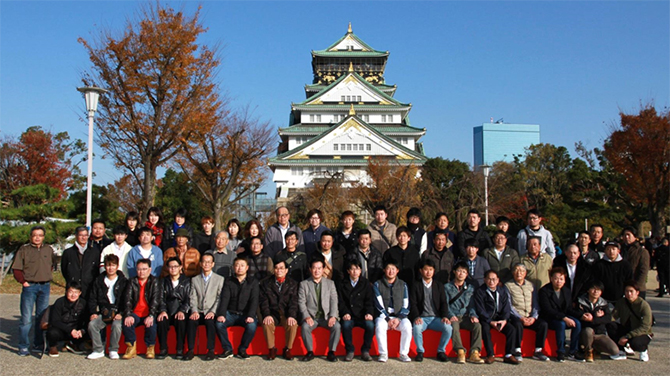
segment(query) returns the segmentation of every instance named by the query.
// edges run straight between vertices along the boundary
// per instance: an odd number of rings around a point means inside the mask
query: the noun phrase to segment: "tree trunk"
[[[149,157],[144,159],[144,185],[142,193],[142,201],[141,203],[142,207],[141,209],[143,214],[144,220],[147,220],[148,210],[150,208],[154,205],[154,203],[156,192],[155,185],[156,187],[156,169]]]
[[[215,204],[213,209],[214,213],[215,224],[214,229],[214,233],[219,233],[217,232],[222,231],[225,224],[223,222],[224,218],[224,213],[222,201],[221,199],[218,199]]]
[[[661,238],[665,236],[665,232],[662,225],[663,223],[663,218],[662,211],[655,209],[650,206],[648,209],[648,213],[650,222],[652,229],[652,237],[656,237]]]

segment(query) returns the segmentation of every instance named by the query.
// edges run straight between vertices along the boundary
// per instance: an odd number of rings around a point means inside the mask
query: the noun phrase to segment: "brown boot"
[[[593,350],[591,349],[587,350],[585,350],[585,361],[588,362],[594,362],[594,357]]]
[[[493,364],[495,361],[495,356],[488,356],[484,359],[484,363],[487,364]]]
[[[270,349],[269,348],[268,359],[269,360],[274,360],[276,357],[277,353],[277,349],[278,348],[274,347]]]
[[[287,348],[284,348],[283,352],[283,356],[285,360],[289,360],[289,361],[293,359],[293,356],[291,352],[291,349]]]
[[[480,354],[481,353],[477,350],[472,350],[470,356],[468,360],[471,363],[478,364],[482,364],[485,362],[481,359]]]
[[[466,357],[465,350],[461,349],[458,349],[457,352],[457,358],[456,363],[461,364],[465,364],[466,362]]]
[[[126,347],[127,345],[126,351],[122,358],[125,359],[131,359],[137,356],[136,347],[136,343],[132,343],[126,342]]]
[[[147,346],[146,355],[145,354],[146,359],[154,359],[155,357],[155,345],[149,345],[151,346]]]

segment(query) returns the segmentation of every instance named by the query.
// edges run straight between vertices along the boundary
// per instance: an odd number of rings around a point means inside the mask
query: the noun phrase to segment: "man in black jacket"
[[[435,268],[435,274],[434,279],[442,284],[445,284],[449,281],[454,261],[454,255],[447,249],[448,239],[448,234],[446,230],[444,231],[435,231],[433,238],[433,247],[432,247],[421,255],[422,260],[430,259],[434,262]]]
[[[288,277],[298,282],[300,282],[308,277],[307,266],[308,261],[307,256],[303,249],[298,249],[298,245],[299,241],[297,232],[292,231],[288,231],[285,236],[286,247],[276,255],[273,261],[275,262],[285,261],[285,265],[288,269]]]
[[[560,267],[554,267],[550,272],[550,282],[542,287],[538,292],[538,296],[540,307],[540,317],[548,322],[550,329],[554,330],[556,334],[557,352],[557,361],[562,363],[565,359],[565,330],[569,328],[571,332],[569,359],[576,361],[583,362],[584,358],[578,358],[576,353],[579,347],[579,342],[581,330],[580,314],[578,310],[573,307],[570,289],[566,284],[566,273],[564,269]]]
[[[597,261],[593,267],[593,279],[601,281],[604,285],[602,297],[612,304],[624,296],[624,284],[629,280],[633,278],[633,272],[630,265],[620,254],[620,246],[618,242],[610,241],[605,246],[604,257]]]
[[[259,287],[258,280],[254,278],[247,278],[247,273],[249,266],[247,259],[243,257],[238,256],[234,262],[233,267],[235,276],[226,280],[222,289],[220,302],[217,311],[217,319],[216,326],[221,342],[223,348],[223,352],[220,358],[228,358],[233,355],[232,346],[229,340],[228,335],[227,328],[231,326],[240,326],[244,327],[244,333],[238,349],[238,357],[246,360],[249,356],[246,351],[254,337],[257,326],[256,312],[258,308],[259,300]]]
[[[89,242],[89,233],[86,227],[80,226],[75,229],[75,244],[71,247],[64,250],[61,260],[61,270],[66,283],[76,282],[81,286],[83,298],[87,298],[88,288],[99,274],[99,264],[101,251],[94,247]]]
[[[125,338],[125,343],[127,347],[122,359],[131,359],[137,356],[135,327],[145,325],[145,344],[147,345],[146,358],[151,359],[155,358],[155,346],[157,331],[157,326],[154,320],[157,316],[161,301],[161,291],[158,283],[158,279],[151,274],[151,260],[147,259],[139,259],[136,265],[137,276],[129,280],[125,291],[124,304],[125,304],[123,333]]]
[[[356,259],[351,259],[347,268],[347,276],[337,283],[338,297],[338,307],[341,317],[342,335],[345,346],[346,353],[344,361],[353,361],[355,351],[352,334],[354,327],[359,327],[364,329],[364,337],[361,349],[361,359],[364,361],[371,361],[370,350],[374,333],[374,308],[373,301],[374,297],[371,285],[367,279],[361,276],[362,271],[360,261]]]
[[[50,310],[49,323],[49,328],[47,331],[47,340],[50,346],[49,357],[58,357],[57,342],[67,340],[74,342],[67,347],[70,349],[76,349],[86,333],[85,327],[86,313],[86,303],[84,299],[79,297],[82,295],[80,284],[76,282],[68,284],[65,296],[58,299],[53,305]]]
[[[493,328],[505,335],[506,339],[504,363],[519,364],[519,362],[513,355],[516,346],[516,328],[512,325],[507,325],[511,312],[511,306],[507,289],[503,286],[499,286],[499,279],[497,273],[492,270],[488,270],[485,275],[485,283],[477,288],[473,295],[473,301],[476,314],[482,328],[482,336],[487,355],[484,361],[487,364],[492,364],[495,358],[493,345],[490,331]]]
[[[589,284],[591,277],[591,268],[587,261],[581,256],[581,252],[576,244],[570,244],[565,250],[563,254],[556,257],[553,261],[553,266],[562,268],[567,271],[566,280],[566,285],[570,288],[572,302],[576,302],[578,297],[585,293]]]
[[[409,228],[401,225],[396,231],[397,245],[390,248],[384,253],[382,260],[384,263],[392,259],[397,260],[399,269],[398,278],[402,279],[407,284],[410,289],[415,282],[417,274],[418,266],[421,257],[418,246],[411,244],[412,234]]]
[[[298,307],[298,283],[287,275],[288,269],[285,261],[278,260],[274,265],[274,276],[265,279],[260,282],[259,297],[260,312],[263,319],[263,331],[265,335],[269,351],[268,359],[273,361],[277,354],[277,350],[275,340],[275,329],[276,325],[280,325],[284,326],[286,343],[283,352],[283,357],[287,360],[292,360],[291,350],[296,336],[298,327],[297,323]]]
[[[123,295],[127,281],[123,273],[118,269],[119,265],[119,259],[117,255],[109,254],[104,259],[105,274],[98,277],[91,288],[90,297],[88,301],[88,309],[90,314],[90,320],[88,328],[92,342],[93,352],[87,356],[88,359],[98,359],[104,357],[104,342],[101,336],[101,330],[106,329],[107,325],[111,323],[111,331],[109,351],[109,355],[110,359],[119,359],[118,351],[122,328]],[[109,292],[111,288],[112,293]]]
[[[419,271],[422,277],[421,283],[416,283],[412,286],[410,294],[410,312],[409,316],[410,320],[413,324],[413,335],[417,350],[417,355],[415,359],[418,363],[422,361],[424,352],[423,339],[423,332],[428,329],[441,332],[441,335],[437,351],[437,359],[442,362],[446,362],[448,359],[446,353],[446,347],[452,334],[453,329],[448,314],[448,306],[445,292],[443,284],[433,280],[433,276],[435,271],[435,263],[430,259],[425,259],[421,262]]]
[[[465,241],[468,239],[474,239],[479,242],[479,248],[477,249],[484,250],[493,246],[490,238],[488,234],[480,224],[481,220],[481,217],[479,213],[476,209],[473,209],[468,212],[466,224],[467,225],[457,236],[457,245],[453,250],[455,260],[462,259],[465,255]]]
[[[356,247],[353,254],[348,257],[358,258],[361,265],[362,272],[362,276],[368,279],[372,284],[382,277],[383,273],[383,268],[382,253],[372,246],[371,234],[368,229],[363,229],[358,232],[358,247]]]
[[[177,344],[176,345],[176,355],[179,360],[183,357],[183,351],[186,332],[187,318],[190,307],[190,278],[186,277],[182,272],[182,265],[181,260],[177,257],[173,257],[167,260],[168,276],[162,279],[161,284],[161,303],[157,320],[158,339],[160,351],[157,355],[158,360],[166,357],[168,353],[168,343],[167,339],[170,326],[175,326]]]

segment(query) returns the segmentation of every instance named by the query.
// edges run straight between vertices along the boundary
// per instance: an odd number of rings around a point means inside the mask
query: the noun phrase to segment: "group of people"
[[[594,361],[594,351],[618,360],[638,351],[640,360],[648,361],[648,346],[652,337],[652,311],[645,298],[650,253],[636,240],[634,228],[624,228],[621,243],[603,240],[603,226],[593,225],[562,251],[555,247],[551,233],[543,227],[540,212],[534,208],[527,213],[527,226],[513,236],[509,231],[510,219],[499,217],[492,238],[480,225],[481,217],[476,210],[469,211],[465,229],[457,234],[451,231],[446,213],[438,213],[430,232],[423,229],[420,209],[412,208],[407,214],[407,226],[397,226],[387,221],[387,210],[381,206],[374,209],[375,220],[364,229],[354,230],[355,214],[347,210],[340,217],[341,225],[334,232],[324,226],[321,211],[312,209],[307,216],[310,226],[303,231],[290,221],[289,209],[281,206],[275,212],[277,220],[265,233],[259,221],[250,220],[243,229],[237,220],[231,220],[224,231],[213,234],[214,221],[209,216],[202,220],[203,233],[196,233],[186,225],[186,211],[178,210],[171,225],[164,225],[158,208],[150,208],[145,226],[138,227],[138,213],[128,213],[125,225],[113,228],[114,240],[107,239],[103,221],[94,221],[90,233],[84,226],[76,229],[75,244],[62,253],[61,268],[68,290],[50,309],[46,335],[50,356],[58,356],[59,342],[66,342],[68,349],[79,352],[89,338],[92,346],[88,359],[104,358],[106,326],[111,325],[108,357],[130,359],[137,356],[135,327],[145,326],[146,358],[165,358],[168,354],[167,336],[171,326],[175,326],[177,358],[193,360],[197,327],[204,325],[207,338],[206,360],[235,356],[227,328],[238,325],[245,329],[236,356],[243,359],[259,325],[263,328],[271,361],[279,355],[290,361],[299,326],[307,352],[300,360],[309,361],[315,358],[312,331],[320,326],[329,329],[327,361],[337,361],[335,354],[341,335],[345,348],[344,362],[354,360],[353,327],[363,328],[362,361],[370,361],[373,338],[377,337],[378,362],[388,361],[387,330],[400,331],[400,361],[409,362],[410,341],[416,342],[416,362],[424,359],[423,332],[428,329],[440,332],[436,359],[447,362],[446,346],[451,339],[457,363],[493,363],[495,359],[491,331],[505,334],[505,363],[518,364],[523,361],[521,346],[525,328],[536,332],[533,360],[548,361],[545,345],[548,329],[556,331],[557,360]],[[33,227],[29,242],[18,250],[13,268],[15,278],[22,284],[19,355],[27,355],[33,307],[38,318],[48,305],[53,250],[43,243],[45,228]],[[41,329],[35,327],[34,351],[44,348]],[[275,343],[275,326],[285,328],[285,344]],[[459,330],[470,331],[470,347],[464,346]],[[124,355],[118,355],[121,333],[127,346]],[[217,336],[224,352],[214,354]],[[566,350],[566,329],[570,329],[570,344]]]

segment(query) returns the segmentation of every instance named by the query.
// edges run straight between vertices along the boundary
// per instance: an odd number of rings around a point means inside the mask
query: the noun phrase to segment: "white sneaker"
[[[639,360],[643,362],[648,362],[649,360],[648,350],[647,350],[640,352],[639,356]]]
[[[634,352],[630,346],[631,345],[627,343],[624,347],[624,351],[626,354],[627,355],[634,355]]]
[[[377,360],[379,361],[377,362],[383,362],[383,363],[387,362],[388,358],[388,355],[386,354],[380,354]]]
[[[87,357],[87,359],[95,360],[96,359],[104,358],[104,352],[91,352]]]
[[[614,355],[610,355],[610,359],[615,360],[623,360],[627,359],[627,357],[624,351],[620,351],[619,353]]]
[[[403,354],[401,354],[398,359],[399,361],[404,362],[411,362],[411,358],[407,355]]]
[[[118,352],[114,351],[110,351],[109,354],[109,358],[114,360],[118,360],[120,358]]]

